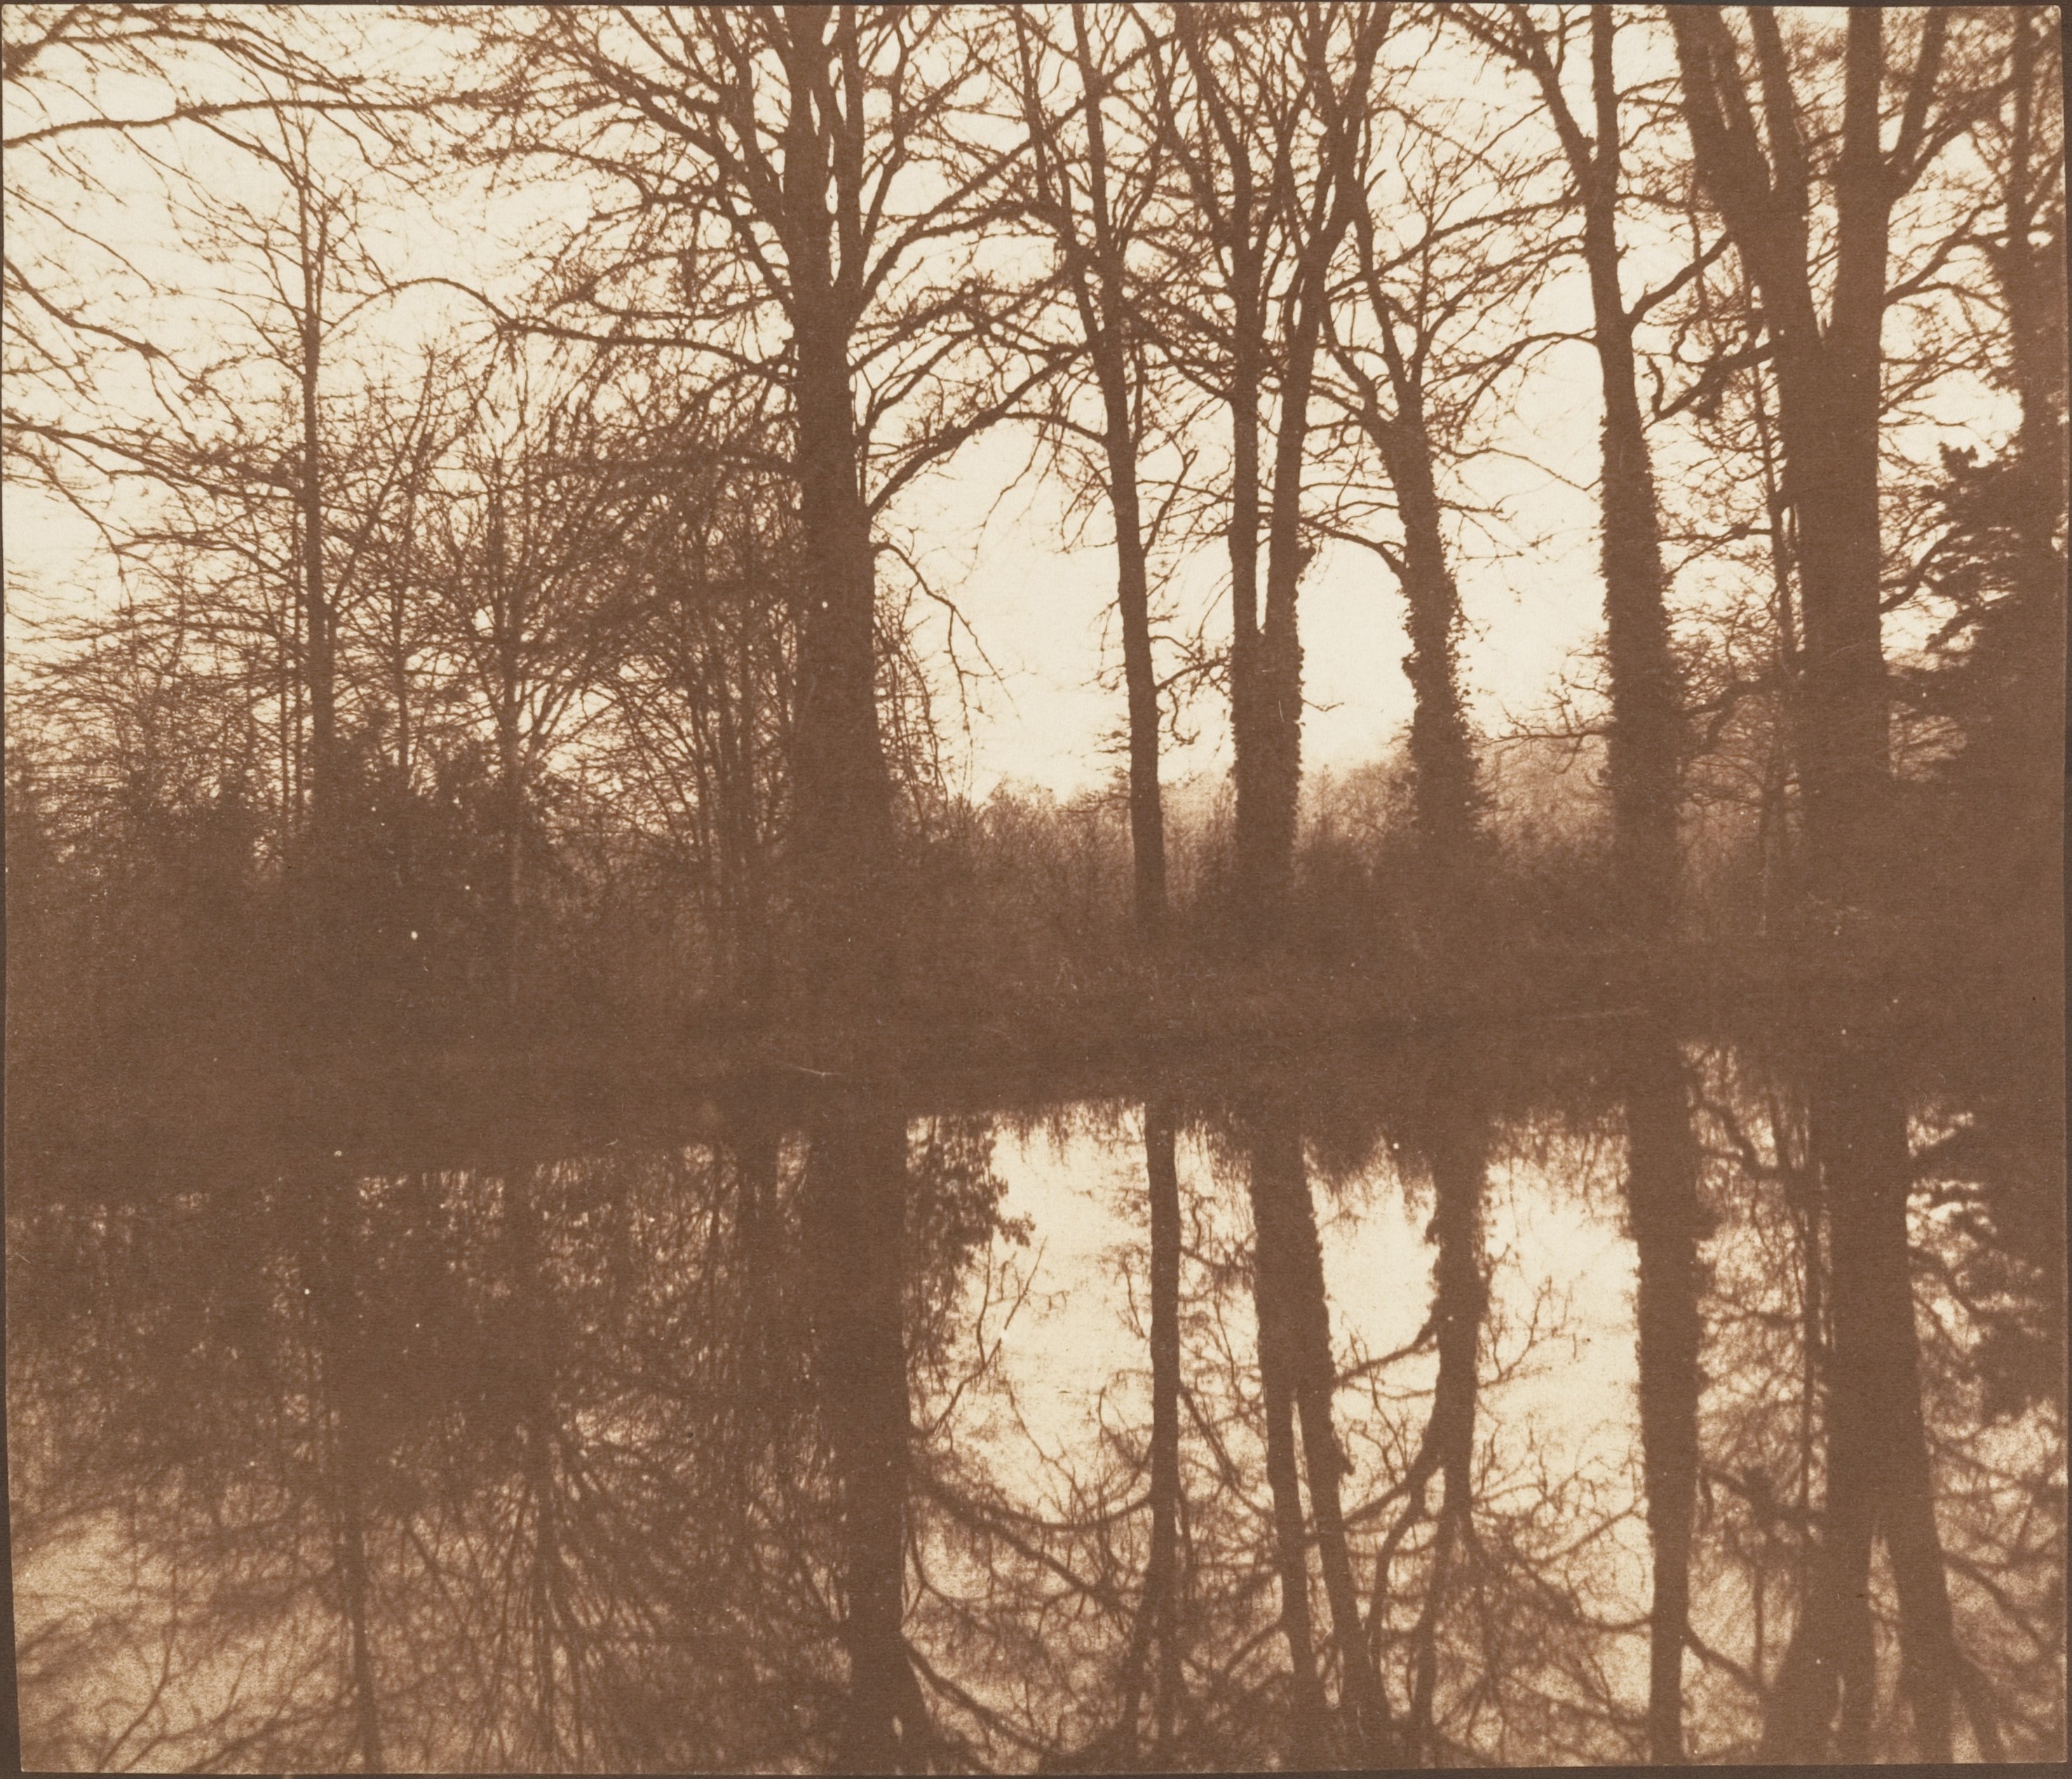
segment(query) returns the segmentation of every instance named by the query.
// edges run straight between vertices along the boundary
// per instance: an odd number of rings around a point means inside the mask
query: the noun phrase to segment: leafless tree
[[[1151,211],[1161,197],[1161,170],[1154,102],[1141,89],[1150,58],[1130,45],[1120,13],[1073,6],[1069,45],[1054,41],[1035,13],[1016,14],[1017,88],[1030,148],[1026,171],[1030,211],[1052,240],[1097,395],[1100,476],[1113,524],[1128,720],[1130,801],[1136,920],[1143,940],[1155,946],[1163,934],[1167,912],[1164,822],[1159,783],[1160,689],[1153,658],[1150,555],[1158,516],[1145,513],[1144,458],[1158,423],[1152,348],[1139,318],[1145,296],[1142,248]],[[1051,423],[1068,438],[1079,428],[1066,412]]]
[[[1311,389],[1329,304],[1330,264],[1363,200],[1353,165],[1392,6],[1315,5],[1293,11],[1177,9],[1170,32],[1146,36],[1161,129],[1175,165],[1178,213],[1173,267],[1199,283],[1201,307],[1176,299],[1163,308],[1168,350],[1227,405],[1231,430],[1227,532],[1231,570],[1231,687],[1238,890],[1251,939],[1271,943],[1281,928],[1290,884],[1301,771],[1301,659],[1297,608],[1301,575],[1315,548],[1303,524],[1302,485],[1309,454]],[[1268,388],[1276,397],[1269,473],[1262,474],[1260,445]],[[1260,582],[1260,532],[1264,506],[1267,548],[1264,586]]]
[[[1017,145],[989,146],[968,127],[986,63],[967,20],[907,8],[692,8],[656,14],[610,7],[508,15],[486,27],[509,80],[517,150],[561,158],[607,182],[611,193],[546,299],[549,327],[684,347],[738,376],[775,380],[787,407],[808,593],[801,607],[793,740],[793,847],[824,992],[840,995],[887,987],[895,960],[890,888],[895,816],[880,709],[876,525],[898,491],[1016,404],[1050,368],[1012,351],[997,318],[1002,274],[966,250],[1000,212]]]
[[[1808,833],[1819,890],[1836,908],[1870,906],[1889,833],[1889,700],[1881,633],[1879,443],[1882,323],[1892,299],[1889,239],[1893,209],[1990,95],[1949,93],[1943,72],[1951,15],[1938,10],[1920,14],[1910,65],[1890,92],[1884,14],[1868,8],[1851,12],[1845,30],[1839,128],[1830,121],[1834,107],[1805,91],[1814,45],[1788,42],[1778,14],[1749,8],[1745,50],[1720,7],[1700,6],[1671,14],[1696,166],[1759,293],[1776,362],[1786,496],[1797,518],[1797,561],[1805,627],[1798,733]],[[1832,187],[1833,256],[1827,319],[1819,313],[1823,266],[1814,232],[1815,179]],[[1881,134],[1891,110],[1898,124],[1889,150]],[[1743,58],[1750,53],[1758,73],[1751,86]]]

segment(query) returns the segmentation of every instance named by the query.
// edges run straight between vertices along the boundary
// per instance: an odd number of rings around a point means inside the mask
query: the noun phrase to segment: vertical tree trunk
[[[524,799],[515,675],[507,680],[498,715],[499,776],[498,799],[502,847],[498,903],[498,943],[501,996],[507,1013],[517,1013],[521,985],[522,904]]]
[[[1322,125],[1314,187],[1305,200],[1273,190],[1266,202],[1281,212],[1291,281],[1279,298],[1277,335],[1268,338],[1264,234],[1254,241],[1249,204],[1240,211],[1247,253],[1235,308],[1239,335],[1231,411],[1238,431],[1235,464],[1244,501],[1233,500],[1234,635],[1232,664],[1234,744],[1238,758],[1235,848],[1241,910],[1251,943],[1276,944],[1285,939],[1300,812],[1302,663],[1297,614],[1300,581],[1310,551],[1302,533],[1302,491],[1315,361],[1322,337],[1330,264],[1366,195],[1356,177],[1373,66],[1394,10],[1386,4],[1353,10],[1349,55],[1331,41],[1331,21],[1315,9],[1289,11],[1302,63],[1301,105],[1313,107]],[[1256,627],[1259,367],[1271,351],[1279,380],[1263,619]],[[1275,128],[1296,133],[1298,121],[1293,113],[1275,119]],[[1245,560],[1240,573],[1240,525]]]
[[[335,692],[335,626],[327,581],[324,546],[327,535],[323,485],[323,458],[320,395],[323,352],[323,307],[327,257],[321,219],[311,217],[309,191],[297,183],[299,253],[302,301],[298,316],[300,438],[298,491],[302,534],[302,596],[307,643],[306,668],[309,686],[311,818],[321,834],[333,823],[338,795]]]
[[[1139,480],[1137,425],[1131,400],[1130,351],[1124,330],[1132,306],[1122,248],[1114,225],[1104,113],[1105,82],[1095,62],[1081,5],[1073,8],[1075,52],[1087,110],[1088,201],[1095,236],[1092,260],[1098,296],[1078,282],[1082,319],[1103,401],[1104,450],[1117,556],[1117,605],[1122,630],[1129,737],[1129,804],[1133,848],[1134,916],[1140,943],[1154,947],[1165,935],[1167,891],[1159,765],[1159,705],[1150,636],[1148,561]]]
[[[1458,963],[1472,932],[1482,881],[1485,847],[1474,752],[1459,681],[1457,651],[1462,613],[1457,589],[1447,557],[1422,395],[1389,327],[1382,338],[1396,405],[1396,418],[1381,432],[1386,466],[1396,496],[1404,539],[1401,577],[1411,648],[1403,664],[1414,693],[1410,749],[1413,780],[1413,819],[1420,847],[1421,922],[1443,961]]]
[[[1833,175],[1835,267],[1828,323],[1817,314],[1809,243],[1811,179],[1786,47],[1770,8],[1747,9],[1771,141],[1766,157],[1736,47],[1718,6],[1691,5],[1670,11],[1696,164],[1761,293],[1778,376],[1786,495],[1795,516],[1803,618],[1802,694],[1797,725],[1811,881],[1836,931],[1882,902],[1891,814],[1889,687],[1881,646],[1879,454],[1881,350],[1890,205],[1919,173],[1914,162],[1939,67],[1947,14],[1928,13],[1897,142],[1888,154],[1881,144],[1884,9],[1852,7],[1844,47],[1841,146]]]
[[[1223,395],[1232,432],[1227,542],[1231,573],[1231,637],[1229,662],[1234,800],[1232,886],[1239,943],[1255,946],[1268,936],[1260,897],[1265,758],[1261,734],[1260,584],[1260,466],[1259,450],[1263,394],[1268,355],[1266,336],[1266,222],[1261,211],[1274,195],[1261,192],[1245,130],[1226,106],[1203,35],[1216,21],[1207,9],[1180,8],[1174,14],[1174,31],[1229,166],[1229,198],[1219,210],[1215,175],[1190,164],[1190,188],[1228,257],[1225,286],[1231,306],[1231,351]],[[1163,125],[1177,145],[1181,140],[1167,90],[1159,94]]]
[[[1154,949],[1166,934],[1167,893],[1160,769],[1159,702],[1151,645],[1147,568],[1141,528],[1141,508],[1133,462],[1126,470],[1118,466],[1115,503],[1119,553],[1118,604],[1122,625],[1128,721],[1134,914],[1141,943]]]
[[[1591,7],[1592,63],[1597,142],[1576,170],[1585,191],[1585,252],[1592,294],[1593,335],[1603,392],[1601,501],[1607,651],[1611,683],[1612,720],[1607,765],[1613,808],[1615,867],[1628,928],[1643,942],[1660,942],[1668,935],[1675,889],[1681,691],[1670,646],[1657,503],[1649,448],[1638,395],[1632,322],[1622,297],[1617,214],[1621,162],[1618,95],[1614,67],[1614,14],[1610,6]]]
[[[880,733],[876,702],[875,579],[869,520],[861,493],[850,379],[842,343],[849,331],[832,322],[803,325],[796,336],[798,468],[806,573],[800,622],[794,761],[796,840],[807,919],[809,968],[822,995],[838,1003],[862,1001],[889,991],[895,959],[888,918],[894,836],[890,781]]]
[[[862,484],[862,458],[849,350],[861,300],[862,267],[856,262],[865,119],[855,91],[849,115],[837,109],[833,93],[856,50],[854,8],[788,8],[787,91],[782,180],[793,327],[795,456],[804,555],[794,733],[795,847],[805,918],[809,991],[824,1005],[854,1009],[892,991],[897,958],[890,881],[894,850],[893,796],[877,707],[874,548]],[[838,231],[845,244],[838,266],[834,246]]]
[[[305,1033],[321,1042],[352,992],[336,966],[337,932],[343,913],[339,899],[340,791],[336,709],[335,617],[327,576],[323,443],[320,397],[323,340],[323,309],[329,257],[322,215],[315,213],[306,179],[295,182],[301,306],[292,309],[298,335],[294,375],[299,390],[299,437],[295,454],[295,521],[300,547],[299,603],[303,646],[301,673],[307,717],[305,876],[290,900],[298,925],[297,963],[307,991],[299,1013]]]
[[[407,613],[405,595],[399,590],[392,599],[389,627],[393,693],[397,709],[396,768],[400,787],[406,797],[411,788],[415,735],[413,729],[408,650],[405,627]]]
[[[1259,853],[1264,795],[1259,585],[1259,535],[1261,498],[1259,450],[1262,380],[1261,306],[1256,286],[1235,292],[1234,344],[1228,406],[1232,429],[1232,473],[1227,547],[1231,568],[1232,627],[1230,668],[1234,803],[1233,865],[1238,915],[1244,934],[1261,935],[1260,889],[1265,872]]]
[[[1249,807],[1253,831],[1241,847],[1254,872],[1249,897],[1267,935],[1277,939],[1285,931],[1292,887],[1301,772],[1302,660],[1297,614],[1300,578],[1307,557],[1301,529],[1303,476],[1309,429],[1309,401],[1322,327],[1322,269],[1314,268],[1294,302],[1296,317],[1285,337],[1275,440],[1274,479],[1269,509],[1265,608],[1258,642],[1254,719],[1255,796]]]
[[[1836,175],[1838,255],[1832,318],[1825,335],[1794,304],[1776,340],[1786,489],[1795,510],[1804,607],[1807,820],[1827,898],[1837,906],[1869,907],[1879,892],[1889,807],[1889,691],[1881,646],[1878,433],[1889,199],[1878,135],[1882,55],[1881,9],[1860,6],[1851,10],[1846,53],[1844,142]]]
[[[1414,774],[1414,808],[1436,913],[1458,913],[1460,894],[1471,881],[1478,849],[1479,803],[1472,746],[1459,680],[1457,647],[1462,614],[1457,589],[1445,557],[1429,449],[1420,418],[1406,425],[1407,444],[1400,454],[1397,485],[1405,532],[1405,591],[1411,650],[1404,664],[1415,696],[1410,749]]]
[[[757,647],[763,630],[763,585],[758,563],[754,520],[742,525],[742,594],[735,655],[735,676],[742,692],[740,715],[742,875],[740,898],[742,969],[736,990],[749,1005],[761,1005],[769,992],[773,963],[765,860],[766,817],[763,788],[767,770],[762,738],[764,707]]]

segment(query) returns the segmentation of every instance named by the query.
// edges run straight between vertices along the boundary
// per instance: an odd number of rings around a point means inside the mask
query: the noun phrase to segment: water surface
[[[684,1109],[681,1131],[504,1151],[493,1128],[418,1159],[310,1143],[148,1140],[17,1169],[9,1202],[9,1423],[23,1761],[32,1769],[1030,1769],[1780,1759],[2057,1758],[2063,1752],[2063,1244],[2054,1083],[2007,1056],[1926,1057],[1889,1042],[1694,1039],[1640,1027],[1544,1036],[1501,1058],[1466,1040],[1085,1097],[930,1104],[886,1094],[741,1095]]]

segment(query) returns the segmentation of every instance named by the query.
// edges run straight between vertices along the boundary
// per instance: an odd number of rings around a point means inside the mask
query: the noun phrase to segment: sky
[[[990,664],[957,697],[947,653],[937,652],[936,676],[955,734],[953,781],[980,798],[1003,783],[1046,788],[1063,798],[1104,784],[1121,768],[1119,643],[1112,610],[1115,561],[1096,522],[1075,537],[1054,488],[1028,473],[1028,435],[1007,426],[981,437],[900,497],[891,522],[927,541],[923,568],[960,613],[959,659],[974,665],[974,642]],[[1563,676],[1581,674],[1602,626],[1593,496],[1599,412],[1594,355],[1580,339],[1552,345],[1501,400],[1495,451],[1461,470],[1463,487],[1491,512],[1486,523],[1457,522],[1453,542],[1466,618],[1461,665],[1474,718],[1494,736],[1544,713]],[[1410,717],[1401,596],[1379,558],[1355,546],[1334,543],[1320,549],[1305,579],[1300,606],[1305,687],[1305,762],[1312,774],[1351,768],[1385,754]],[[488,279],[500,256],[582,219],[588,197],[530,183],[491,199],[476,192],[383,216],[377,232],[390,270],[404,276],[462,267]],[[9,489],[7,540],[10,650],[30,646],[24,616],[109,601],[115,585],[92,529],[80,516],[30,491]],[[154,179],[115,190],[108,225],[139,261],[177,282],[195,275],[193,253],[166,226]],[[1182,557],[1164,592],[1179,624],[1221,643],[1228,633],[1227,574],[1221,540],[1207,537]],[[1169,742],[1162,770],[1169,783],[1227,768],[1227,719],[1217,692],[1199,691],[1179,714],[1184,742]],[[1457,52],[1420,69],[1420,80],[1521,116],[1523,92]],[[1555,264],[1532,302],[1547,326],[1586,327],[1588,293],[1579,261]],[[452,310],[419,296],[375,326],[404,335]],[[1638,289],[1665,251],[1635,240],[1629,253],[1628,288]],[[1659,55],[1654,34],[1627,31],[1621,55]],[[1317,502],[1330,499],[1335,470],[1319,462],[1309,473]],[[242,175],[220,151],[208,176],[223,191]],[[942,612],[926,606],[939,645],[945,628]],[[1178,658],[1168,645],[1159,665],[1169,672]]]
[[[1003,780],[1047,788],[1062,798],[1101,783],[1123,764],[1115,742],[1125,713],[1120,684],[1097,684],[1094,664],[1119,671],[1120,639],[1113,614],[1115,556],[1104,541],[1068,545],[1055,499],[1037,488],[994,505],[994,492],[1026,457],[1024,442],[1007,433],[968,448],[941,483],[939,501],[957,536],[939,550],[962,612],[998,673],[972,696],[969,789],[982,797]],[[1586,492],[1564,488],[1527,467],[1514,472],[1517,529],[1535,523],[1552,534],[1536,548],[1502,556],[1488,540],[1457,560],[1466,621],[1462,666],[1478,721],[1491,733],[1544,708],[1549,687],[1596,639],[1602,623],[1593,507]],[[1408,648],[1401,594],[1379,559],[1350,544],[1322,548],[1303,581],[1299,618],[1305,655],[1305,761],[1310,771],[1354,767],[1384,755],[1410,719],[1412,697],[1401,663]],[[1572,375],[1531,392],[1533,409],[1544,410],[1541,434],[1578,457],[1597,451],[1594,393]],[[1168,747],[1162,770],[1169,782],[1228,767],[1228,733],[1218,692],[1201,692],[1182,717],[1192,745]],[[1227,635],[1227,581],[1219,539],[1194,552],[1177,577],[1176,602],[1190,613],[1212,608],[1211,636]]]

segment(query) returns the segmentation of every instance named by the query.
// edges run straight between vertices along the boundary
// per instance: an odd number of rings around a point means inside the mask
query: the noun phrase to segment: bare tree
[[[983,81],[985,59],[963,19],[904,7],[704,7],[650,14],[630,9],[550,10],[487,27],[508,64],[518,144],[524,151],[558,155],[617,188],[549,298],[549,327],[686,347],[739,376],[775,381],[787,407],[808,594],[801,606],[793,746],[793,849],[816,958],[816,991],[839,997],[886,989],[894,966],[894,803],[880,708],[876,524],[900,489],[1015,405],[1050,367],[1015,360],[996,321],[1002,286],[991,269],[961,253],[998,212],[1015,146],[991,147],[960,134]]]
[[[77,405],[110,375],[111,360],[125,360],[167,395],[178,392],[180,375],[171,351],[124,311],[159,289],[159,276],[140,265],[72,195],[122,202],[125,181],[157,166],[203,126],[265,121],[286,101],[323,112],[376,102],[358,81],[280,29],[278,18],[228,14],[208,6],[165,5],[141,13],[75,5],[37,5],[10,9],[3,46],[9,113],[4,138],[6,211],[17,234],[5,259],[4,298],[8,319],[5,442],[10,470],[65,483],[81,466]]]
[[[1342,499],[1338,531],[1380,555],[1404,592],[1411,651],[1404,663],[1414,698],[1409,746],[1415,826],[1422,855],[1421,923],[1450,963],[1474,928],[1490,856],[1458,658],[1464,621],[1447,531],[1449,502],[1442,479],[1489,425],[1490,400],[1543,341],[1519,316],[1544,251],[1529,233],[1536,214],[1531,162],[1503,162],[1486,144],[1457,142],[1409,113],[1383,113],[1362,127],[1347,152],[1363,195],[1350,226],[1352,251],[1326,329],[1327,344],[1343,381],[1333,388],[1344,433],[1378,457],[1393,499],[1400,545],[1346,531]]]
[[[1620,92],[1614,64],[1618,14],[1609,5],[1588,7],[1590,101],[1595,132],[1585,131],[1562,83],[1572,24],[1570,9],[1558,9],[1551,31],[1527,6],[1509,5],[1501,13],[1466,6],[1455,12],[1463,27],[1529,73],[1560,142],[1583,213],[1583,255],[1589,279],[1594,345],[1603,392],[1601,480],[1607,652],[1613,704],[1608,755],[1616,857],[1631,921],[1659,943],[1671,920],[1678,864],[1677,821],[1683,698],[1670,642],[1660,525],[1649,440],[1640,399],[1635,335],[1642,320],[1701,273],[1725,239],[1630,304],[1622,289],[1619,224],[1623,143]]]
[[[1761,296],[1777,371],[1786,496],[1797,519],[1797,563],[1804,619],[1798,733],[1807,824],[1819,891],[1836,911],[1875,903],[1890,833],[1890,704],[1881,635],[1879,457],[1882,321],[1890,300],[1889,235],[1893,207],[1989,95],[1952,96],[1941,90],[1951,15],[1936,10],[1920,14],[1910,67],[1889,96],[1883,11],[1852,9],[1842,47],[1843,95],[1839,130],[1825,126],[1828,108],[1802,92],[1811,46],[1788,43],[1777,13],[1751,7],[1745,16],[1758,76],[1753,87],[1722,8],[1696,6],[1670,13],[1696,166]],[[1821,262],[1815,227],[1815,179],[1832,188],[1833,259],[1826,318],[1820,314]],[[1897,97],[1897,132],[1889,150],[1881,136],[1891,97]]]
[[[1281,10],[1176,9],[1170,47],[1146,33],[1161,126],[1178,171],[1177,266],[1197,271],[1210,313],[1202,316],[1171,300],[1163,310],[1170,351],[1226,402],[1231,425],[1227,535],[1231,573],[1231,687],[1238,892],[1250,943],[1275,943],[1281,930],[1291,880],[1301,770],[1301,659],[1297,612],[1300,577],[1315,547],[1303,524],[1302,495],[1316,359],[1322,340],[1332,261],[1364,197],[1353,171],[1380,47],[1394,14],[1391,5],[1332,5]],[[1277,394],[1269,478],[1259,455],[1268,386]],[[1264,583],[1260,585],[1260,532],[1263,503],[1268,532]]]
[[[654,495],[643,443],[611,417],[607,362],[593,368],[565,393],[534,394],[532,367],[513,365],[503,401],[485,401],[459,446],[461,486],[444,490],[425,518],[427,580],[439,614],[438,638],[459,681],[488,718],[496,760],[501,863],[498,966],[504,1000],[515,1009],[521,988],[521,918],[532,791],[572,726],[595,713],[586,704],[626,630],[639,592],[633,547]]]
[[[789,795],[788,758],[793,709],[799,549],[788,490],[777,473],[756,464],[745,440],[769,429],[756,408],[721,401],[694,408],[676,426],[669,448],[672,468],[634,544],[643,593],[602,687],[615,716],[605,746],[619,795],[637,823],[656,828],[693,872],[709,935],[721,952],[721,991],[750,1006],[768,1000],[779,985],[781,885],[773,869]]]
[[[1164,826],[1159,781],[1160,694],[1153,652],[1149,553],[1156,520],[1145,514],[1143,458],[1154,422],[1149,345],[1140,320],[1142,269],[1131,265],[1161,186],[1160,144],[1149,99],[1124,85],[1133,73],[1140,84],[1149,61],[1141,51],[1125,56],[1120,14],[1073,5],[1070,46],[1054,43],[1028,10],[1015,13],[1018,89],[1029,142],[1030,209],[1052,240],[1100,402],[1097,434],[1116,554],[1116,608],[1120,618],[1128,717],[1130,808],[1137,928],[1142,941],[1155,946],[1164,931],[1167,900]],[[1120,88],[1123,134],[1112,152],[1110,105]],[[1051,84],[1071,80],[1072,96],[1053,99]]]

